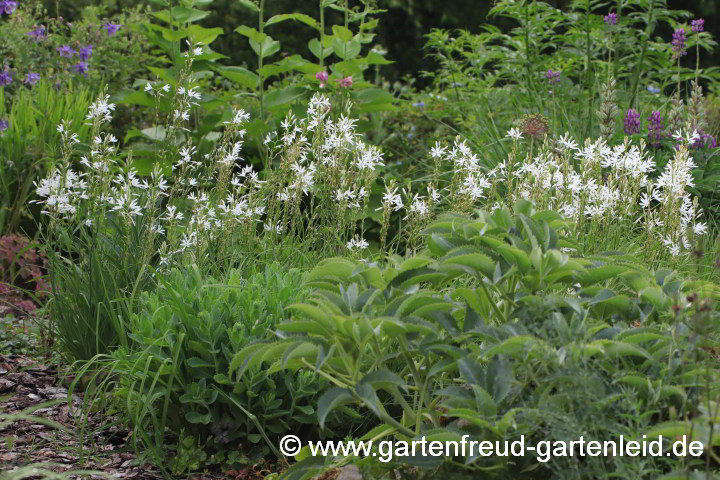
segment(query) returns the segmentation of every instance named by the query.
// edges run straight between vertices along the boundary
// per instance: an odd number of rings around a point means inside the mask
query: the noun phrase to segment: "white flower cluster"
[[[97,225],[111,216],[135,226],[140,216],[152,236],[147,242],[160,257],[160,266],[167,267],[184,258],[194,261],[208,253],[209,249],[238,235],[256,235],[258,223],[267,234],[278,235],[295,231],[303,224],[302,218],[297,219],[303,197],[313,194],[313,201],[328,202],[316,209],[318,215],[335,231],[350,250],[362,250],[369,246],[361,236],[354,236],[355,222],[349,211],[367,206],[370,188],[383,159],[380,150],[365,143],[355,129],[356,121],[345,116],[330,117],[331,104],[327,97],[316,94],[309,103],[307,118],[299,119],[290,113],[283,122],[281,130],[267,138],[268,158],[262,181],[259,172],[244,164],[241,155],[249,114],[243,110],[234,111],[213,151],[201,157],[190,140],[178,147],[168,146],[158,156],[170,161],[172,175],[169,182],[163,176],[159,161],[149,177],[142,177],[129,165],[121,164],[115,135],[100,132],[102,124],[109,122],[114,107],[105,95],[92,105],[87,118],[93,121],[93,139],[91,151],[80,159],[81,172],[71,168],[72,147],[80,141],[65,122],[58,126],[67,153],[48,177],[37,183],[38,203],[42,204],[43,212],[69,224]],[[182,129],[192,107],[201,96],[197,89],[180,86],[172,93],[174,109],[169,118],[169,131],[174,128]],[[156,90],[148,83],[146,91],[158,96],[171,91],[162,86]],[[394,199],[397,206],[402,207],[402,199]]]
[[[686,188],[693,185],[691,170],[695,167],[688,149],[698,134],[683,137],[679,132],[675,137],[686,142],[677,148],[674,158],[668,163],[660,176],[654,182],[650,175],[657,169],[654,159],[646,150],[644,144],[634,145],[627,139],[621,145],[609,146],[602,138],[595,141],[587,140],[581,148],[567,135],[561,138],[553,145],[545,144],[534,156],[512,166],[501,164],[488,175],[504,182],[512,202],[520,198],[530,200],[539,208],[556,210],[567,218],[579,223],[587,220],[608,223],[623,219],[645,222],[649,231],[662,241],[673,256],[691,247],[687,232],[702,236],[707,230],[705,224],[698,221],[700,214]],[[507,136],[518,142],[523,137],[519,131],[510,131]]]

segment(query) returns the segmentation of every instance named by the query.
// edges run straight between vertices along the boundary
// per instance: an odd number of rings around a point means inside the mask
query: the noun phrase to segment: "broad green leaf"
[[[586,273],[583,274],[579,280],[582,285],[585,286],[592,285],[618,276],[628,271],[629,267],[621,265],[613,265],[605,265],[593,268],[586,269]]]
[[[287,307],[288,310],[297,312],[319,323],[323,328],[332,329],[334,328],[334,323],[328,313],[314,305],[304,304],[292,304]]]
[[[267,26],[282,22],[288,20],[293,20],[298,21],[318,30],[320,27],[317,21],[313,18],[305,14],[297,13],[293,13],[291,14],[282,14],[276,15],[267,20],[265,24]]]
[[[260,9],[258,5],[251,0],[234,0],[242,6],[256,13],[260,13]]]
[[[260,80],[256,74],[244,68],[235,66],[218,66],[214,67],[215,71],[224,77],[246,88],[253,89],[257,89]]]
[[[319,40],[314,38],[308,42],[308,47],[311,52],[316,58],[320,59],[321,55],[321,44]],[[322,58],[324,59],[333,54],[333,50],[329,47],[324,47],[322,53]]]
[[[162,21],[169,24],[194,23],[210,15],[210,12],[186,7],[179,6],[155,12],[150,12],[150,14]]]
[[[199,25],[191,25],[187,30],[187,34],[192,40],[194,44],[210,45],[218,36],[223,34],[223,29],[219,27],[211,28],[206,28]]]
[[[324,424],[328,414],[333,410],[341,406],[354,401],[354,398],[348,389],[337,387],[333,387],[322,395],[318,400],[317,411],[318,421],[321,429],[324,429]]]
[[[407,386],[403,379],[396,374],[386,369],[379,370],[369,373],[362,378],[359,383],[369,383],[375,390],[380,389],[386,389],[391,386],[399,387],[406,390]]]
[[[252,39],[251,38],[249,42],[253,50],[258,56],[262,56],[262,58],[268,57],[276,53],[280,50],[280,42],[273,39],[270,36],[264,35],[262,42]]]
[[[348,42],[352,40],[353,36],[352,32],[348,29],[343,26],[339,25],[333,25],[332,30],[335,37],[343,42]]]
[[[185,413],[185,418],[189,423],[198,424],[204,424],[206,425],[210,423],[212,417],[211,413],[201,414],[197,412],[191,411]]]
[[[266,108],[271,109],[285,106],[292,102],[300,99],[307,95],[308,90],[300,86],[290,86],[283,89],[278,89],[270,91],[265,97],[265,104]]]
[[[332,49],[335,54],[342,59],[345,60],[353,59],[359,55],[361,51],[362,47],[359,41],[354,39],[350,41],[342,41],[335,38],[332,43]],[[349,72],[343,72],[343,74],[347,74]]]

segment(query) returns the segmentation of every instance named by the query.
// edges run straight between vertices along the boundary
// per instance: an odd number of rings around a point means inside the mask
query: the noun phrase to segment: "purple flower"
[[[0,72],[0,86],[4,86],[9,85],[12,83],[12,73],[7,65],[5,65],[4,70]]]
[[[696,141],[692,143],[691,148],[695,149],[699,149],[704,147],[715,148],[717,147],[717,143],[715,138],[713,136],[706,133],[701,129],[697,132],[701,135]]]
[[[633,109],[629,109],[626,113],[624,119],[624,131],[626,135],[640,134],[641,123],[640,118],[640,114],[637,110]]]
[[[61,57],[70,58],[77,53],[77,52],[67,45],[62,45],[64,46],[59,47],[56,49],[59,53]]]
[[[88,45],[88,46],[80,48],[79,52],[79,56],[82,61],[86,61],[89,60],[92,54],[93,49],[93,45]]]
[[[73,71],[79,74],[86,74],[88,70],[88,65],[85,61],[81,61],[71,67]]]
[[[28,85],[33,86],[39,81],[41,77],[38,73],[31,72],[29,73],[28,73],[23,81],[24,84]]]
[[[46,31],[45,27],[42,25],[33,30],[32,30],[26,33],[27,36],[34,37],[35,42],[42,40],[46,37]]]
[[[122,25],[120,24],[114,24],[109,22],[105,24],[103,28],[105,28],[108,34],[108,36],[114,36]]]
[[[545,76],[548,80],[549,85],[550,84],[555,84],[559,82],[560,80],[559,78],[561,74],[560,72],[555,72],[551,69],[549,69],[545,74]]]
[[[609,13],[608,15],[604,16],[604,20],[607,25],[616,25],[617,23],[617,14],[613,12],[614,13]]]
[[[16,1],[8,0],[0,0],[0,14],[5,14],[9,15],[13,13],[17,8],[17,4],[18,5]]]
[[[4,119],[0,119],[0,132],[7,130],[9,128],[9,124],[8,120]]]
[[[704,30],[704,19],[699,19],[691,21],[691,25],[692,31],[697,33],[705,31]]]
[[[685,30],[682,28],[674,30],[672,43],[673,59],[677,59],[684,55],[687,55],[686,48],[686,39]]]
[[[665,132],[664,119],[660,111],[653,111],[648,119],[648,144],[656,148],[660,146],[660,142],[665,136]]]

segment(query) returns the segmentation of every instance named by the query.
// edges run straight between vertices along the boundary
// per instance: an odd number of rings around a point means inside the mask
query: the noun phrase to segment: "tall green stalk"
[[[325,26],[324,4],[324,0],[319,0],[320,14],[320,66],[324,68],[324,48]]]
[[[265,118],[264,95],[264,78],[261,72],[263,67],[264,53],[264,38],[260,43],[258,55],[258,66],[259,88],[260,114],[261,119],[263,122]],[[260,0],[259,10],[259,26],[258,30],[262,37],[264,33],[264,10],[265,0]]]
[[[591,27],[590,23],[591,13],[591,0],[587,0],[586,7],[586,26],[585,30],[586,36],[586,85],[588,89],[588,114],[587,112],[588,123],[586,129],[586,137],[591,137],[593,125],[594,83],[592,76],[591,39]]]
[[[654,30],[654,21],[653,16],[654,14],[655,0],[650,0],[650,7],[648,13],[648,21],[645,32],[645,36],[639,60],[636,69],[633,81],[632,93],[628,108],[633,108],[635,100],[636,100],[640,76],[643,64],[650,38]]]

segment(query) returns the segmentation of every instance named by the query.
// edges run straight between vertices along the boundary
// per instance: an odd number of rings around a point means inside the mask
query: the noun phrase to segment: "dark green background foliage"
[[[423,50],[426,34],[434,28],[451,29],[465,29],[476,33],[482,23],[489,23],[504,29],[516,26],[513,22],[499,17],[491,18],[486,17],[494,2],[486,0],[377,0],[378,7],[388,11],[382,17],[377,33],[376,41],[388,51],[387,57],[396,63],[383,68],[383,75],[391,81],[425,70],[431,70],[435,67]],[[214,0],[210,15],[199,24],[208,27],[222,27],[227,35],[240,24],[254,24],[257,20],[254,15],[234,0]],[[70,19],[74,18],[84,6],[101,4],[105,6],[108,14],[119,13],[121,9],[134,5],[152,4],[152,1],[80,0],[75,2],[43,0],[49,11]],[[713,0],[669,0],[667,8],[689,10],[696,17],[701,17],[706,20],[705,29],[716,37],[720,36],[720,3]],[[214,49],[230,57],[232,64],[246,64],[254,66],[255,56],[241,36],[232,34],[221,37],[214,45]],[[306,46],[313,32],[298,23],[285,23],[273,29],[272,34],[283,45]],[[317,13],[317,2],[293,0],[273,0],[266,2],[267,18],[283,13],[304,13],[315,17]],[[712,55],[704,55],[702,59],[704,66],[716,65],[720,59],[720,53],[714,51]],[[571,0],[548,0],[549,4],[559,8],[566,8]],[[336,19],[328,11],[328,24],[339,23],[340,14],[335,11]],[[688,62],[694,62],[694,52],[688,52]],[[657,32],[669,38],[672,32]],[[299,52],[307,59],[310,53],[306,52]]]

